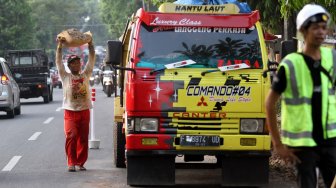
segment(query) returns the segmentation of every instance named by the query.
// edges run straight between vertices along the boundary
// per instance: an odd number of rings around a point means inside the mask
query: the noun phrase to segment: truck
[[[43,97],[43,102],[48,103],[53,100],[53,89],[50,72],[50,63],[47,55],[44,49],[25,49],[23,50],[9,50],[5,52],[5,57],[7,60],[8,64],[12,71],[15,79],[19,86],[20,92],[20,98],[32,98]]]
[[[163,3],[157,12],[150,12],[141,8],[132,16],[119,40],[111,40],[107,42],[107,51],[106,62],[112,65],[117,71],[118,87],[115,87],[113,138],[115,167],[127,167],[127,185],[175,185],[175,169],[179,166],[178,157],[183,157],[182,165],[201,161],[206,164],[204,157],[210,156],[216,159],[215,167],[221,169],[221,185],[226,186],[257,186],[267,184],[269,177],[269,158],[271,154],[271,140],[266,124],[265,99],[270,87],[267,51],[265,43],[258,10],[242,13],[236,4],[210,5],[182,5],[170,3]]]

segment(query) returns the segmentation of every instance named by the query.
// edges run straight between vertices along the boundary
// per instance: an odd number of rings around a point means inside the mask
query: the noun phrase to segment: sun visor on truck
[[[193,27],[225,27],[246,28],[250,28],[254,26],[256,22],[260,20],[260,16],[258,10],[252,12],[248,14],[230,14],[226,16],[222,16],[213,14],[210,14],[206,16],[196,13],[192,13],[186,14],[182,12],[178,11],[175,12],[174,17],[169,14],[157,12],[147,12],[143,9],[139,9],[137,13],[137,17],[141,19],[146,25],[155,26],[165,26],[170,27],[168,26],[174,27],[178,26]],[[201,7],[206,7],[205,5]]]

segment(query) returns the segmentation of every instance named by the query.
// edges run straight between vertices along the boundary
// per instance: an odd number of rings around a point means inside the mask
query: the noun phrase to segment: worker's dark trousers
[[[323,178],[325,184],[327,188],[331,186],[336,173],[336,146],[326,146],[322,147],[321,146],[317,147],[313,147],[311,148],[307,147],[298,149],[293,149],[295,150],[295,154],[302,162],[296,165],[297,169],[297,180],[299,188],[316,188],[317,180],[316,167],[318,167],[319,171]]]
[[[76,165],[83,166],[86,161],[88,157],[88,139],[89,129],[90,117],[90,113],[89,109],[81,111],[76,111],[64,110],[64,130],[66,139],[65,144],[65,149],[67,158],[67,162],[68,166],[72,166]]]

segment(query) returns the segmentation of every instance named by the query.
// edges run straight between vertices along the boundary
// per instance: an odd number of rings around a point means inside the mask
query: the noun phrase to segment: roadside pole
[[[96,92],[94,87],[92,88],[91,89],[92,93],[91,95],[92,105],[92,109],[90,109],[90,133],[89,148],[92,149],[99,149],[100,141],[95,138],[95,134],[94,119],[94,108],[95,98],[96,100],[95,96]]]

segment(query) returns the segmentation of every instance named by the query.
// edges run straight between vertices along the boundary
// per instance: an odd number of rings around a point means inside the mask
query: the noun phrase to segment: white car
[[[20,91],[19,87],[15,80],[11,71],[5,59],[0,57],[0,79],[1,77],[0,84],[0,111],[4,111],[7,113],[7,117],[10,118],[14,118],[15,115],[17,115],[21,114],[20,92]]]

